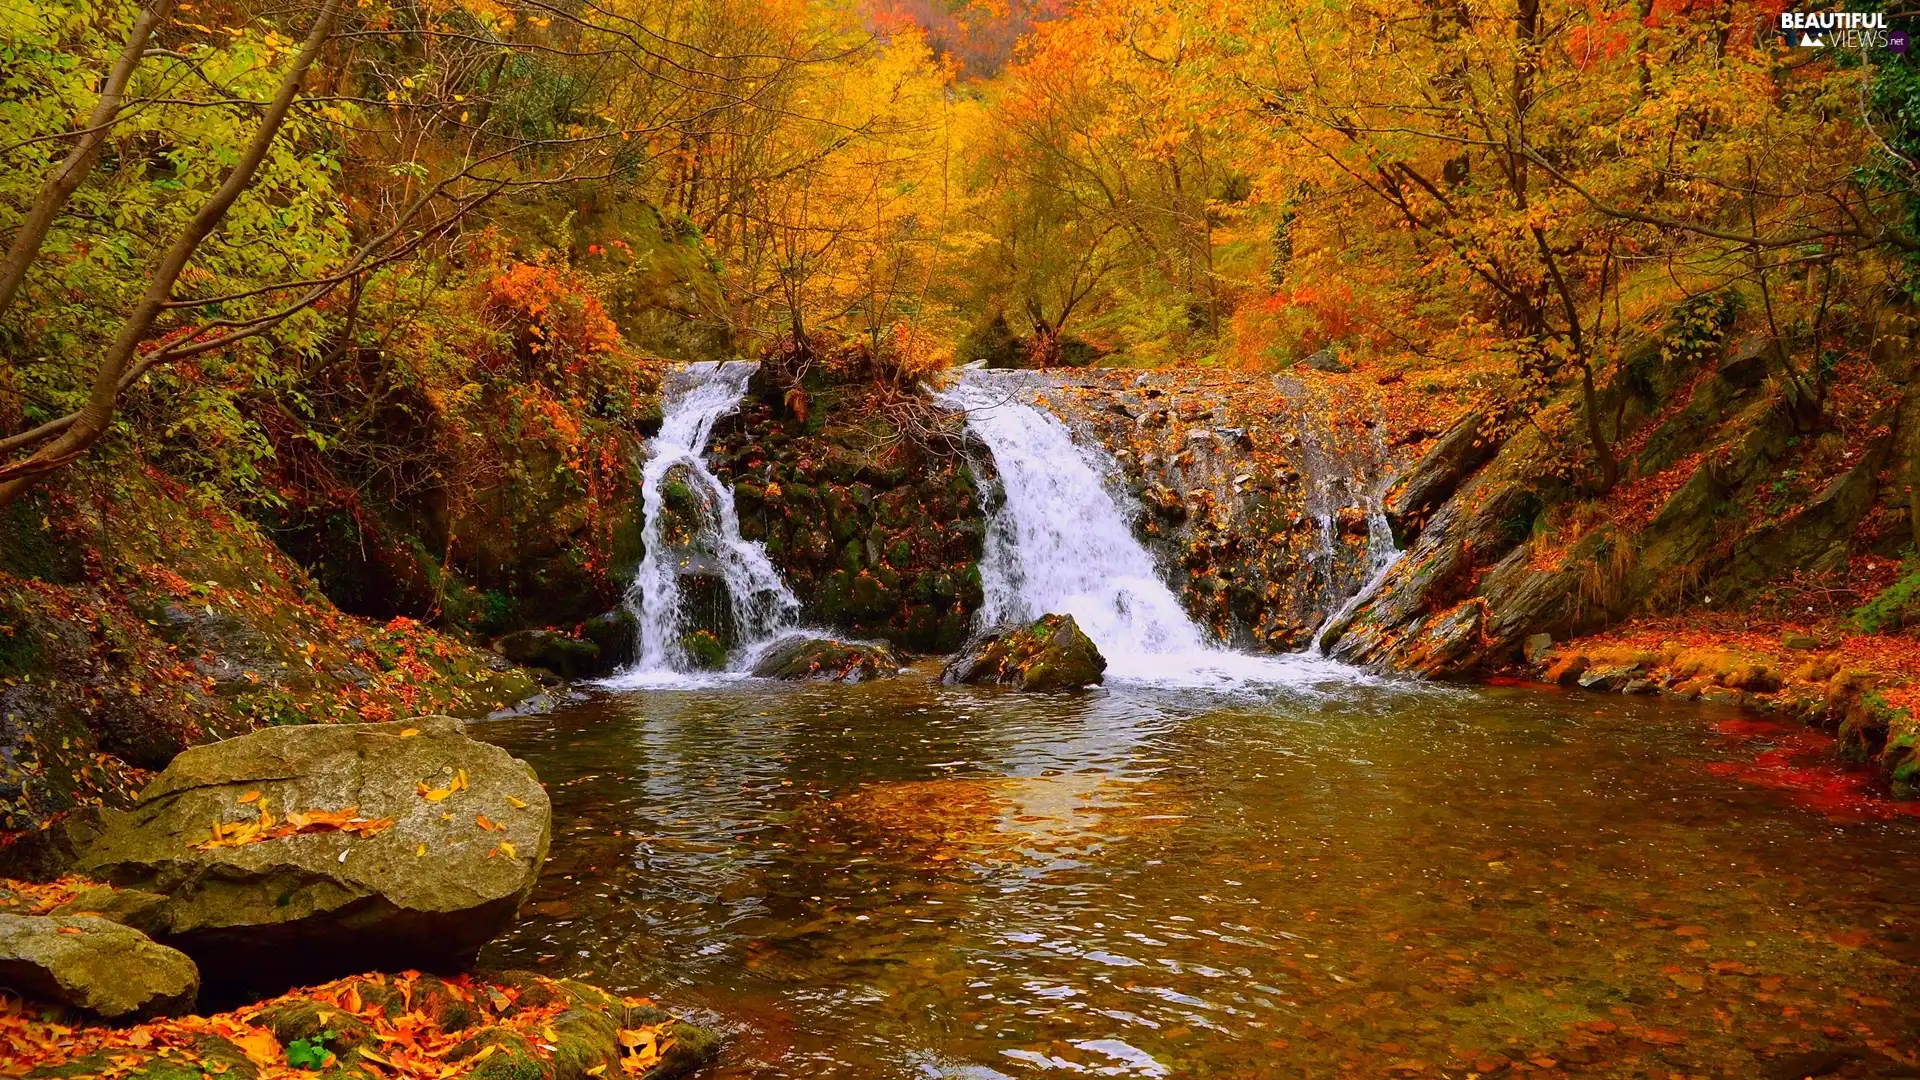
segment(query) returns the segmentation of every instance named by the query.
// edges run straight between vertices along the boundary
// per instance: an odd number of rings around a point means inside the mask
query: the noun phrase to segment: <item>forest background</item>
[[[1872,37],[1808,47],[1778,32],[1783,4],[1688,0],[1371,3],[1066,0],[350,0],[303,5],[195,0],[21,0],[0,13],[0,498],[9,531],[10,635],[34,603],[111,601],[127,574],[181,595],[248,587],[174,566],[191,537],[224,530],[273,539],[302,602],[478,636],[575,620],[540,597],[583,593],[609,605],[633,548],[634,447],[657,423],[661,371],[683,360],[765,357],[804,421],[806,373],[822,366],[870,380],[884,412],[950,364],[1131,366],[1243,373],[1347,372],[1389,407],[1451,416],[1486,408],[1554,448],[1543,468],[1594,502],[1654,497],[1629,481],[1619,393],[1637,342],[1723,340],[1730,324],[1762,345],[1767,397],[1827,467],[1845,465],[1871,405],[1905,382],[1916,266],[1920,83],[1914,60]],[[1884,555],[1869,569],[1840,567],[1846,612],[1908,578]],[[1777,483],[1788,503],[1832,470],[1815,461]]]

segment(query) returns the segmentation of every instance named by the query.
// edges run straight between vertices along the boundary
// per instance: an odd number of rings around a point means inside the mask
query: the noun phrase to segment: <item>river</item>
[[[664,690],[603,691],[548,715],[500,721],[475,729],[532,762],[553,793],[554,849],[522,923],[482,960],[584,978],[716,1020],[736,1037],[717,1077],[1346,1076],[1592,1075],[1622,1077],[1900,1075],[1876,1045],[1912,1052],[1920,1021],[1919,831],[1913,818],[1855,793],[1841,773],[1791,767],[1804,732],[1659,699],[1595,698],[1522,687],[1455,688],[1369,677],[1300,657],[1278,679],[1225,692],[1119,682],[1083,695],[1039,696],[939,685],[925,665],[897,679],[856,686],[790,686],[743,680]]]

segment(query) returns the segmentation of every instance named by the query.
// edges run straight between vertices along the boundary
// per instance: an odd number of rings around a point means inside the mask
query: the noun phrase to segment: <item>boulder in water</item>
[[[457,719],[432,717],[394,723],[278,727],[182,752],[142,793],[134,810],[108,814],[102,832],[79,857],[76,869],[92,877],[166,896],[164,942],[193,956],[209,979],[260,989],[375,968],[446,968],[462,965],[512,920],[534,882],[550,841],[550,803],[531,768],[495,746],[470,739]]]
[[[799,637],[782,642],[770,649],[757,660],[752,670],[753,676],[793,681],[825,681],[854,683],[896,675],[903,664],[903,659],[888,646],[823,638]]]
[[[0,984],[28,998],[73,1006],[107,1019],[133,1019],[186,1013],[193,1008],[199,988],[199,974],[193,962],[181,952],[158,944],[134,929],[94,916],[27,916],[0,914]]]
[[[1046,614],[1029,626],[984,639],[950,663],[943,673],[943,682],[979,685],[1006,685],[1037,692],[1076,690],[1102,682],[1106,661],[1090,638],[1081,631],[1071,614]]]

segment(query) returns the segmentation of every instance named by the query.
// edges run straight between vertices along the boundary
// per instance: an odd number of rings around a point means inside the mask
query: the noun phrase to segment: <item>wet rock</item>
[[[585,620],[581,628],[581,636],[599,649],[595,674],[605,674],[633,660],[637,651],[638,624],[632,612],[622,607]]]
[[[544,669],[567,679],[579,678],[595,674],[600,668],[601,648],[594,643],[551,630],[520,630],[503,636],[495,642],[495,648],[502,656],[519,665]]]
[[[979,685],[1007,685],[1035,692],[1073,690],[1100,683],[1107,663],[1091,640],[1079,628],[1071,615],[1047,614],[1029,626],[988,638],[949,664],[943,674],[943,682]]]
[[[905,660],[886,645],[821,638],[800,637],[783,642],[764,653],[753,666],[752,673],[755,677],[797,681],[825,681],[855,683],[897,675]]]
[[[1537,633],[1526,638],[1523,644],[1523,654],[1528,664],[1537,666],[1544,662],[1549,654],[1553,644],[1553,638],[1551,634],[1545,633]]]
[[[1606,693],[1621,692],[1630,683],[1640,681],[1641,670],[1638,665],[1608,665],[1588,669],[1578,677],[1577,682],[1581,688]]]
[[[1820,642],[1812,636],[1798,631],[1788,630],[1782,632],[1781,639],[1782,646],[1790,650],[1809,651],[1820,648]]]
[[[102,832],[76,860],[80,873],[168,897],[164,942],[193,956],[208,978],[257,990],[372,968],[446,968],[462,965],[511,921],[534,882],[550,838],[549,798],[529,767],[499,748],[467,737],[460,722],[444,716],[391,723],[279,727],[192,749],[181,755],[143,791],[134,810],[107,814]],[[214,822],[269,826],[212,844]],[[360,823],[344,830],[302,817],[318,811]]]
[[[159,945],[136,930],[95,916],[34,916],[0,915],[0,984],[30,999],[73,1006],[110,1020],[179,1015],[192,1010],[201,980],[193,962],[179,951]]]

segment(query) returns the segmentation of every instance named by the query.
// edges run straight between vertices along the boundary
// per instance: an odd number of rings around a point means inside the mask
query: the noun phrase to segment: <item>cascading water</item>
[[[746,656],[794,626],[801,606],[759,544],[742,538],[732,488],[713,474],[705,462],[705,450],[716,421],[737,409],[758,364],[753,362],[693,363],[669,375],[662,406],[663,420],[659,433],[651,440],[642,482],[644,556],[627,593],[626,605],[638,622],[639,655],[635,665],[614,680],[628,686],[673,679],[693,668],[681,641],[688,627],[681,578],[695,572],[715,575],[725,584],[737,645],[736,656]],[[676,543],[667,535],[665,493],[670,472],[675,483],[683,483],[699,518],[684,541]]]
[[[1398,547],[1385,511],[1385,492],[1381,491],[1373,494],[1365,503],[1368,529],[1367,555],[1369,570],[1362,587],[1346,599],[1337,610],[1321,623],[1315,632],[1308,649],[1311,654],[1324,653],[1324,639],[1330,629],[1343,628],[1346,621],[1359,606],[1372,598],[1384,584],[1388,575],[1399,562],[1405,553]]]
[[[1018,383],[982,371],[968,371],[939,400],[966,413],[968,427],[987,446],[999,477],[1000,503],[990,516],[981,565],[984,602],[978,619],[985,628],[1021,624],[1048,613],[1070,613],[1108,661],[1108,679],[1194,685],[1251,682],[1296,682],[1326,674],[1299,657],[1261,658],[1209,646],[1172,591],[1160,579],[1152,557],[1135,536],[1130,521],[1105,479],[1118,472],[1105,452],[1076,443],[1065,425],[1048,411],[1023,399]]]

